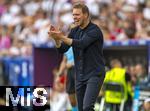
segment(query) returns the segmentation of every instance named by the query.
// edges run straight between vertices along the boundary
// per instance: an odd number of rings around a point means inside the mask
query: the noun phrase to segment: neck
[[[89,24],[90,20],[88,19],[89,20],[85,20],[84,24],[79,27],[82,29],[83,29]]]

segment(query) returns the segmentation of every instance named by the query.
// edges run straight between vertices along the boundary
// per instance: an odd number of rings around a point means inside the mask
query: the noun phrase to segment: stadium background
[[[71,4],[78,0],[1,0],[0,3],[0,85],[3,86],[9,85],[14,86],[21,86],[44,85],[53,86],[54,71],[59,65],[62,58],[62,55],[58,53],[54,47],[54,41],[49,38],[47,34],[50,23],[56,26],[60,26],[63,30],[63,32],[67,34],[69,29],[69,25],[73,22],[71,12]],[[147,95],[141,95],[137,92],[150,90],[150,0],[80,0],[87,4],[90,10],[91,14],[91,18],[93,22],[100,26],[103,32],[105,41],[104,48],[104,54],[106,61],[106,65],[109,69],[109,64],[112,59],[116,58],[120,59],[123,64],[129,71],[133,80],[133,86],[135,90],[135,94],[133,108],[134,111],[138,111],[139,107],[147,97]],[[137,85],[136,83],[140,77],[139,78],[135,68],[137,64],[143,65],[142,69],[137,69],[137,71],[142,70],[146,80],[141,83]],[[138,100],[142,100],[141,103],[136,104]]]

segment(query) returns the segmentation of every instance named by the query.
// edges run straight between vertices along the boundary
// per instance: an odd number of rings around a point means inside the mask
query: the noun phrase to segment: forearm
[[[64,71],[66,68],[66,66],[67,58],[64,56],[59,68],[58,75],[61,75]]]
[[[59,52],[62,53],[66,52],[68,50],[72,43],[72,39],[68,38],[67,36],[61,35],[59,36],[55,37],[57,38],[53,38],[55,41],[55,45]],[[58,37],[59,37],[59,38],[58,39]]]
[[[73,39],[69,38],[66,36],[61,36],[61,41],[62,41],[66,44],[70,46],[72,46],[83,49],[87,46],[92,42],[93,42],[94,39],[88,38],[88,37],[81,39]]]
[[[61,53],[62,53],[66,52],[69,48],[70,46],[65,43],[62,41],[60,41],[60,47],[58,46],[56,46],[57,50]],[[58,45],[59,45],[59,44],[58,43]]]
[[[61,46],[61,41],[59,40],[55,40],[55,44],[56,48],[60,48]]]
[[[73,40],[72,39],[67,37],[68,36],[62,36],[61,40],[66,44],[70,46],[72,45]]]

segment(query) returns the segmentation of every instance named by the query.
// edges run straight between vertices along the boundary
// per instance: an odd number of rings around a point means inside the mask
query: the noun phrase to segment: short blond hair
[[[83,14],[87,14],[89,18],[90,13],[89,10],[89,9],[84,3],[80,2],[77,2],[73,4],[73,10],[74,8],[81,9]]]
[[[122,67],[122,65],[121,61],[117,59],[113,59],[112,61],[111,59],[110,66],[113,68],[117,66],[118,67]]]

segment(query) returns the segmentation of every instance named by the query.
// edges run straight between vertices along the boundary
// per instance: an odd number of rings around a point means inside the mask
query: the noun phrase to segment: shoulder
[[[94,34],[92,33],[96,34],[100,35],[98,34],[103,35],[101,29],[95,24],[91,22],[88,27],[87,30],[88,33],[91,33]]]
[[[97,25],[92,22],[90,22],[87,28],[87,30],[91,32],[92,31],[94,31],[94,33],[97,32],[101,32],[101,29],[97,26],[99,25]]]
[[[101,31],[100,27],[97,25],[91,22],[90,28],[91,27],[93,29],[98,30],[96,31]]]

